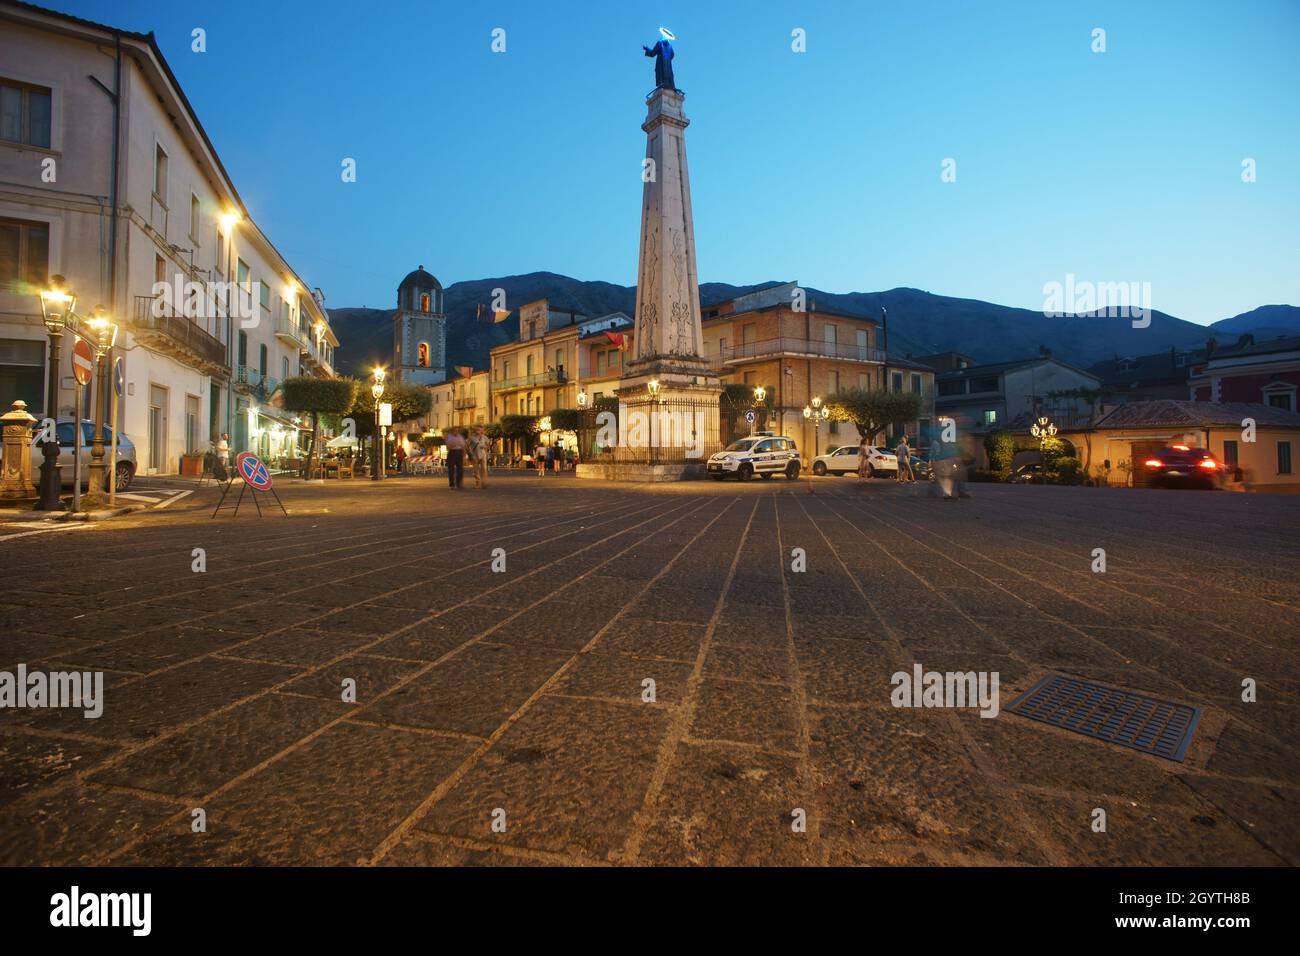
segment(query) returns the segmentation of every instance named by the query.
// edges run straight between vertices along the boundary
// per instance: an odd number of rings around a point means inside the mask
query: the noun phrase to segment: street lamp
[[[95,425],[92,440],[92,448],[89,478],[89,496],[93,499],[103,495],[105,488],[105,453],[103,437],[105,414],[105,389],[107,382],[107,356],[114,346],[118,329],[103,305],[97,305],[87,324],[95,335],[94,345],[97,359],[95,405]]]
[[[67,291],[65,278],[60,275],[53,275],[49,287],[40,293],[43,318],[49,338],[49,368],[45,418],[50,421],[57,421],[58,383],[62,334],[69,317],[75,312],[76,296]],[[40,496],[37,510],[52,511],[61,510],[61,476],[59,464],[59,441],[55,427],[42,444],[43,461],[41,465]]]
[[[652,398],[657,397],[660,390],[660,382],[656,379],[652,379],[647,383],[647,388]]]
[[[806,405],[803,410],[803,415],[806,420],[812,420],[814,424],[815,443],[814,448],[814,459],[819,455],[819,433],[821,422],[828,421],[830,414],[829,407],[824,405],[820,397],[814,396],[811,401],[811,405]]]
[[[577,403],[580,409],[584,409],[587,407],[589,400],[588,394],[584,388],[580,386],[579,391],[576,397]]]
[[[371,470],[371,480],[379,480],[381,476],[381,457],[384,453],[384,447],[381,443],[382,439],[380,432],[380,398],[384,395],[386,373],[383,367],[377,365],[372,372],[373,383],[371,389],[375,405],[375,438],[372,444],[375,452]]]
[[[1046,417],[1041,417],[1030,427],[1031,434],[1040,442],[1040,452],[1049,439],[1053,438],[1058,432],[1057,426]]]

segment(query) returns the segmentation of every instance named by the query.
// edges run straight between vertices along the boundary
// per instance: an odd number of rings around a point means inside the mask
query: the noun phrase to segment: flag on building
[[[473,370],[472,366],[456,366],[457,372],[464,378],[471,378],[473,374]]]
[[[620,351],[626,351],[628,347],[627,336],[623,333],[608,331],[604,333],[610,342],[617,346]]]

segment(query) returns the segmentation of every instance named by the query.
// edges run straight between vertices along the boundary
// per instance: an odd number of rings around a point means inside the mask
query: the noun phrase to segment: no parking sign
[[[251,452],[242,452],[236,458],[236,471],[243,480],[234,510],[236,517],[245,491],[252,489],[253,493],[252,498],[261,517],[261,509],[257,496],[257,492],[269,492],[280,506],[284,514],[289,514],[272,486],[272,478],[268,468],[262,460]],[[232,476],[222,492],[221,498],[212,514],[214,519],[223,506],[234,480]]]
[[[238,454],[236,461],[237,470],[247,485],[258,491],[269,491],[272,486],[272,479],[266,466],[255,454],[248,452]]]

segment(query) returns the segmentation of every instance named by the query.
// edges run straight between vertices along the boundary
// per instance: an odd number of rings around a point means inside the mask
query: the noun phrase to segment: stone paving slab
[[[130,515],[71,534],[0,541],[0,557],[21,572],[0,580],[0,670],[102,670],[105,713],[93,721],[70,709],[0,709],[0,863],[511,865],[1295,864],[1300,861],[1300,754],[1295,732],[1300,694],[1300,565],[1294,545],[1300,497],[975,485],[972,499],[942,504],[907,486],[848,480],[643,486],[505,477],[471,498],[424,479],[285,488],[290,515],[211,520],[208,488],[163,512]],[[1203,714],[1184,762],[1174,763],[1028,720],[1004,706],[1053,670],[1195,705]],[[992,720],[968,709],[891,706],[893,674],[996,671],[1002,711]],[[192,548],[207,549],[207,572],[191,571]],[[1093,548],[1107,550],[1107,573],[1091,572]],[[491,570],[492,548],[505,549],[507,571]],[[206,833],[191,828],[194,807],[207,811]],[[1096,807],[1108,811],[1104,834],[1091,826]],[[1256,701],[1242,700],[1242,681],[1254,681]]]

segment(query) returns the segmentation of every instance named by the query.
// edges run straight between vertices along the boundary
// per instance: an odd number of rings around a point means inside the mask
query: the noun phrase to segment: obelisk
[[[656,406],[663,414],[678,409],[696,416],[694,446],[707,445],[699,461],[686,460],[681,468],[661,466],[645,477],[657,481],[702,475],[706,456],[717,450],[718,408],[721,385],[702,354],[701,316],[690,185],[684,135],[689,122],[683,111],[684,94],[670,85],[657,87],[647,99],[648,114],[642,126],[646,136],[639,259],[632,353],[618,390],[619,400],[634,411],[639,407]],[[672,83],[670,45],[667,70],[657,64],[656,81]],[[658,458],[671,463],[683,456],[666,445]]]

